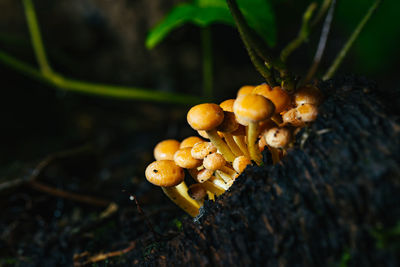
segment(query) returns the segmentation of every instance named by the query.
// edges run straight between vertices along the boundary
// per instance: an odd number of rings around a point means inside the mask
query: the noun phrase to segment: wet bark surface
[[[361,79],[344,78],[322,84],[326,99],[320,108],[320,114],[317,121],[299,133],[296,146],[290,150],[281,163],[274,166],[267,164],[263,167],[248,167],[227,193],[220,197],[216,203],[207,202],[195,220],[188,219],[183,222],[183,229],[178,236],[166,242],[156,242],[150,253],[146,254],[142,264],[152,266],[336,266],[399,266],[399,236],[398,232],[400,215],[400,126],[394,117],[389,114],[377,100],[373,85]]]

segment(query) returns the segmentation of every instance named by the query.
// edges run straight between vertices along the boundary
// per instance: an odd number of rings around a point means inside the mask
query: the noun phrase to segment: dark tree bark
[[[337,266],[341,264],[352,266],[395,266],[399,264],[399,233],[390,229],[399,228],[400,208],[400,126],[377,101],[373,86],[359,79],[345,78],[339,81],[326,83],[321,85],[327,97],[321,107],[317,121],[297,134],[297,140],[304,140],[303,149],[298,143],[283,160],[281,164],[247,168],[230,190],[215,202],[207,202],[201,213],[194,221],[189,219],[183,222],[183,231],[175,238],[163,244],[142,262],[147,265],[176,266]]]

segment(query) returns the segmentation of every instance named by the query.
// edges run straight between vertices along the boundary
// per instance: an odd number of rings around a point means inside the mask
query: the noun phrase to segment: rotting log
[[[320,114],[317,121],[299,133],[296,139],[304,141],[303,149],[298,142],[278,166],[248,167],[229,191],[220,197],[216,203],[207,202],[195,220],[189,219],[183,222],[183,230],[178,236],[162,244],[143,260],[143,265],[153,266],[313,266],[399,266],[400,178],[400,126],[379,102],[368,82],[354,78],[345,78],[321,84],[327,98],[320,108]]]

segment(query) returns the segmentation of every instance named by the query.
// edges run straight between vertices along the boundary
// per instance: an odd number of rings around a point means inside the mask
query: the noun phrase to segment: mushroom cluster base
[[[158,266],[340,266],[398,266],[400,262],[399,256],[400,190],[400,126],[391,115],[379,103],[369,83],[360,79],[345,78],[320,85],[327,98],[320,108],[320,114],[315,123],[304,129],[297,136],[298,143],[278,165],[267,164],[263,167],[250,166],[240,176],[231,188],[215,202],[207,201],[197,218],[184,220],[182,231],[178,236],[162,242],[144,258],[142,264]],[[264,161],[270,161],[269,155],[264,154]]]

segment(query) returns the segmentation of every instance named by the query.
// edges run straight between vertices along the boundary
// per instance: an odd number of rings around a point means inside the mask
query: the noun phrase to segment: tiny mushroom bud
[[[302,104],[296,108],[297,112],[297,116],[301,121],[306,122],[310,122],[315,120],[318,114],[318,110],[316,106],[311,104]]]
[[[322,95],[320,91],[317,87],[310,85],[308,85],[298,89],[294,96],[294,101],[297,106],[299,106],[303,104],[312,104],[317,106],[321,103]]]
[[[233,167],[236,172],[240,174],[241,172],[242,174],[243,170],[248,166],[246,165],[251,165],[251,163],[250,159],[244,156],[240,156],[236,158],[235,159],[233,163]]]
[[[198,203],[189,196],[187,192],[188,188],[184,182],[184,173],[183,169],[178,166],[171,160],[159,160],[152,163],[146,168],[145,175],[147,180],[153,184],[161,187],[166,195],[176,204],[190,215],[194,217],[198,214],[200,207]]]
[[[285,90],[278,86],[272,88],[268,85],[264,83],[254,88],[253,93],[254,94],[262,95],[272,101],[275,107],[275,113],[280,113],[289,107],[291,103],[291,98],[289,94]]]
[[[199,137],[195,136],[190,136],[192,137],[188,137],[184,139],[181,143],[179,148],[181,149],[184,148],[189,147],[193,147],[196,143],[200,142],[204,142],[204,140]]]
[[[264,137],[265,140],[268,145],[274,148],[283,148],[287,146],[290,142],[292,137],[292,135],[291,131],[287,128],[280,128],[274,127],[265,132]]]
[[[253,90],[255,87],[256,86],[246,85],[244,86],[243,86],[239,89],[237,93],[237,97],[242,96],[240,95],[251,94]]]
[[[217,151],[217,148],[210,142],[200,142],[202,143],[197,143],[192,147],[191,152],[192,157],[196,159],[203,159],[209,154],[213,153]]]
[[[204,169],[200,171],[199,171],[196,178],[199,183],[202,183],[206,181],[212,177],[213,173],[213,171],[212,170]]]
[[[211,142],[212,142],[228,161],[232,162],[235,157],[231,150],[218,134],[216,128],[223,122],[224,118],[224,113],[221,107],[215,104],[209,103],[205,103],[192,107],[187,114],[187,120],[190,126],[197,131],[202,130],[206,131],[207,134]]]
[[[300,118],[297,113],[297,111],[296,107],[285,112],[282,116],[283,121],[283,125],[290,124],[297,127],[301,127],[305,125],[303,121]]]
[[[252,161],[253,159],[258,165],[262,165],[262,158],[261,153],[258,148],[256,143],[258,135],[259,127],[259,122],[264,121],[270,118],[274,113],[275,108],[273,103],[268,99],[263,96],[254,94],[250,94],[239,96],[236,100],[234,104],[234,112],[237,118],[244,120],[248,123],[248,128],[247,137],[249,150]]]
[[[224,111],[233,112],[233,107],[235,99],[230,99],[226,100],[220,103],[220,106]]]
[[[163,141],[162,141],[157,144],[154,149],[154,158],[157,160],[173,160],[173,159],[175,152],[179,149],[180,143],[176,140],[172,139],[168,139]]]
[[[175,164],[183,168],[190,169],[195,168],[199,166],[201,166],[201,160],[197,159],[192,157],[191,152],[192,148],[190,147],[187,147],[180,149],[174,154],[174,158]]]
[[[224,166],[225,166],[226,162],[222,155],[218,153],[213,153],[206,156],[203,161],[203,164],[206,169],[213,171],[220,169]]]
[[[207,193],[202,184],[193,184],[189,186],[188,193],[191,198],[201,203],[198,204],[202,204]]]

